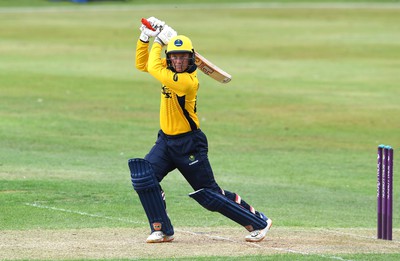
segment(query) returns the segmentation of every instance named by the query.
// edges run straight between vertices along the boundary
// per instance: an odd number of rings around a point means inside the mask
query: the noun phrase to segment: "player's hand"
[[[144,29],[145,29],[145,26],[143,25],[141,25],[139,29],[141,30],[141,33],[139,39],[143,42],[149,42],[149,38],[150,38],[147,34]]]
[[[154,31],[150,29],[148,29],[145,25],[141,25],[139,29],[141,30],[140,40],[144,42],[148,42],[151,37],[155,37],[160,33],[161,29],[159,28],[158,28]]]
[[[155,37],[159,34],[162,29],[163,28],[158,28],[154,30],[154,31],[148,28],[144,25],[142,24],[140,27],[141,32],[145,34],[150,37]]]
[[[159,28],[160,30],[160,32],[165,24],[165,22],[158,19],[154,17],[150,17],[146,19],[148,20],[147,21],[151,24],[154,29],[158,29]]]
[[[170,40],[174,37],[177,36],[177,32],[174,29],[167,25],[164,25],[163,29],[158,35],[155,39],[155,42],[157,42],[164,46],[165,45],[167,45]]]

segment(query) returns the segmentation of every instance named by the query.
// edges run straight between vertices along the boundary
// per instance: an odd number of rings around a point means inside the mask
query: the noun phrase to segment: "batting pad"
[[[147,161],[143,159],[130,159],[128,162],[131,174],[131,178],[132,184],[139,197],[141,202],[150,224],[151,231],[162,231],[169,236],[174,234],[174,230],[166,211],[163,199],[161,193],[159,183],[156,178],[151,164]]]
[[[216,192],[210,189],[204,188],[189,194],[189,196],[196,200],[200,205],[209,210],[218,212],[230,219],[243,226],[249,231],[258,230],[264,229],[267,225],[266,221],[254,214],[249,211],[233,201],[227,198],[223,195]]]

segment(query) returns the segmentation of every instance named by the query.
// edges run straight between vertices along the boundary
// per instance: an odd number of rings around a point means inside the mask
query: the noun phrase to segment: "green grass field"
[[[32,230],[42,235],[67,231],[141,231],[128,236],[143,242],[148,234],[145,214],[131,185],[127,159],[145,155],[154,143],[158,129],[159,84],[150,76],[136,70],[134,66],[135,47],[141,17],[157,16],[164,20],[176,30],[192,39],[195,49],[232,75],[233,81],[224,86],[199,72],[200,86],[198,109],[202,129],[209,138],[209,155],[218,183],[224,188],[238,193],[255,207],[263,211],[275,221],[269,237],[258,248],[241,242],[246,232],[230,237],[227,243],[241,247],[242,251],[229,248],[229,253],[211,254],[204,248],[204,253],[191,256],[183,254],[153,256],[161,259],[218,260],[398,260],[400,256],[400,183],[399,172],[400,120],[399,83],[400,53],[400,6],[397,1],[354,1],[350,4],[339,1],[314,6],[309,0],[307,4],[263,2],[241,4],[235,1],[214,5],[206,1],[187,4],[154,4],[162,1],[120,1],[79,5],[66,2],[36,1],[0,1],[0,260],[94,260],[152,259],[151,255],[125,255],[99,257],[94,255],[32,256],[25,245],[19,245]],[[237,225],[218,214],[208,212],[187,196],[191,188],[176,170],[163,181],[170,216],[176,229],[182,232],[203,229],[216,236],[231,228],[236,233]],[[375,241],[376,217],[376,147],[383,143],[395,147],[394,216],[394,240],[390,242]],[[331,230],[352,236],[355,247],[354,251],[320,252],[312,248],[296,250],[309,237],[329,234]],[[296,243],[287,243],[285,250],[279,251],[280,243],[295,238],[290,231],[305,233]],[[185,247],[186,241],[159,246],[163,249]],[[358,244],[362,237],[371,250],[364,252]],[[273,246],[276,251],[267,252]]]

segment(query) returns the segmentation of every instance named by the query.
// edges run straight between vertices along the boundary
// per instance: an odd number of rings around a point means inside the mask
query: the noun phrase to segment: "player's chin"
[[[185,68],[181,66],[176,66],[175,69],[176,72],[179,73],[185,72],[186,68]]]

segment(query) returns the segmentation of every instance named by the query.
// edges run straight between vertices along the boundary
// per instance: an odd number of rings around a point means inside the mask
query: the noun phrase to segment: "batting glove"
[[[141,25],[139,29],[141,30],[140,40],[144,42],[148,42],[151,37],[155,37],[159,34],[161,29],[159,28],[158,28],[154,31],[150,29],[148,29],[145,25]]]
[[[146,19],[148,20],[147,21],[151,24],[153,28],[157,29],[160,28],[160,32],[165,24],[165,22],[158,19],[154,17],[150,17]]]
[[[177,36],[177,32],[174,29],[167,25],[164,25],[163,29],[162,30],[155,39],[155,41],[163,46],[168,44],[168,43],[173,37]]]

